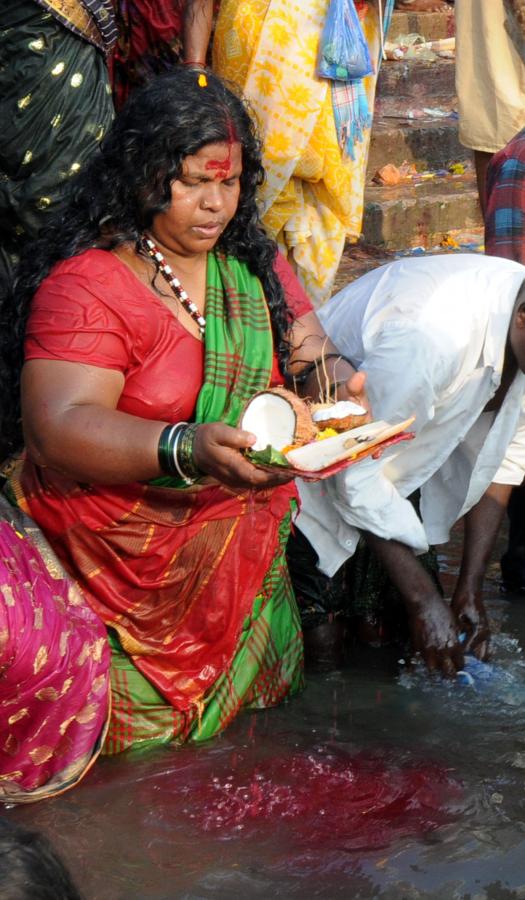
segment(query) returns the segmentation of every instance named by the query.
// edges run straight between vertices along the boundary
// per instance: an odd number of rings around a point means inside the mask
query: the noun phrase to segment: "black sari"
[[[41,5],[33,0],[2,0],[0,14],[0,204],[0,296],[9,287],[19,255],[25,243],[34,239],[52,214],[59,209],[72,178],[87,162],[107,130],[114,115],[105,56],[116,33],[105,0],[96,1],[96,16],[90,8],[94,0],[65,0],[42,0]]]

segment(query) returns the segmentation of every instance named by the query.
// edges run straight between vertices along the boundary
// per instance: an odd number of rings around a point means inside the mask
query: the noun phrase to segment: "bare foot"
[[[414,13],[415,12],[431,12],[450,11],[450,3],[443,0],[396,0],[395,5],[396,10]]]

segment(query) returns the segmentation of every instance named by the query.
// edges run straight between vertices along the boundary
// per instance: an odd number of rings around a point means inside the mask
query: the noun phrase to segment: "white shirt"
[[[405,543],[420,554],[431,544],[447,542],[452,524],[478,502],[491,482],[520,484],[525,474],[525,411],[524,406],[525,375],[517,373],[497,414],[482,412],[500,384],[507,334],[517,294],[525,276],[525,266],[508,260],[472,254],[450,254],[431,257],[402,259],[374,270],[339,292],[318,313],[325,329],[342,354],[367,373],[367,389],[374,418],[394,423],[415,415],[413,440],[388,449],[379,460],[366,459],[317,484],[298,481],[302,505],[296,523],[318,552],[320,569],[331,576],[355,550],[361,529]],[[421,489],[421,521],[406,497]]]

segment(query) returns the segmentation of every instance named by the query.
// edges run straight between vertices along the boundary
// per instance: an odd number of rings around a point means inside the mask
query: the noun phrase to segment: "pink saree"
[[[30,802],[62,792],[77,783],[97,757],[105,735],[109,713],[109,652],[105,627],[88,606],[79,588],[65,573],[37,528],[22,512],[12,508],[0,495],[0,800],[7,802]]]

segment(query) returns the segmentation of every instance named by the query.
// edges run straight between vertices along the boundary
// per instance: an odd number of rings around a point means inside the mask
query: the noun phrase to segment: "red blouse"
[[[162,301],[151,292],[118,257],[108,251],[91,249],[75,257],[58,263],[36,292],[26,330],[25,359],[50,359],[89,364],[123,372],[125,383],[118,405],[119,410],[147,419],[171,421],[188,420],[192,418],[203,377],[204,347],[202,342],[189,333]],[[286,300],[294,318],[299,318],[314,308],[287,262],[280,254],[274,266],[284,288]],[[271,382],[277,384],[283,382],[275,354]]]

